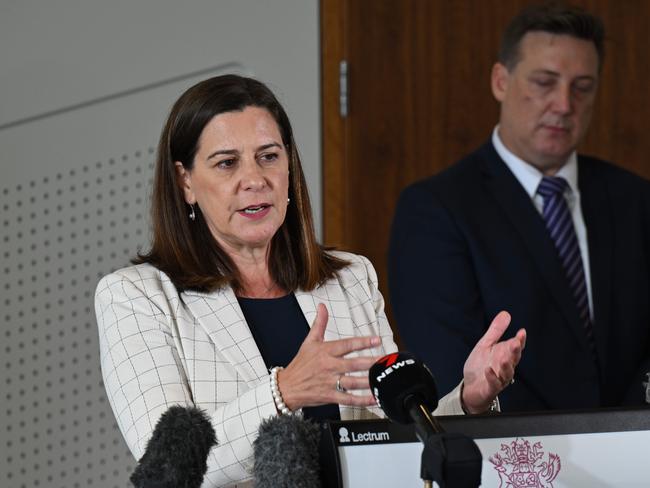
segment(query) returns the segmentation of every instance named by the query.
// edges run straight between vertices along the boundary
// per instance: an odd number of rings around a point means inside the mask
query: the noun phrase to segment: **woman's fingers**
[[[370,368],[381,356],[362,356],[364,357],[344,358],[338,359],[333,365],[333,371],[342,374],[352,372],[367,372]]]
[[[514,376],[515,368],[510,364],[505,364],[495,371],[494,368],[489,368],[494,371],[499,381],[501,388],[502,389],[509,385],[511,381]]]
[[[525,329],[520,329],[517,333],[515,337],[518,341],[518,342],[520,349],[520,355],[523,350],[524,349],[526,344],[527,334]]]
[[[468,357],[464,367],[464,379],[463,400],[470,411],[477,412],[486,407],[498,393],[511,384],[517,366],[521,358],[526,342],[526,329],[520,329],[512,338],[499,342],[502,336],[510,324],[511,318],[507,312],[500,312],[494,319],[486,332],[477,343]]]
[[[286,368],[278,373],[278,383],[285,403],[292,409],[329,403],[366,406],[373,404],[372,396],[354,395],[346,391],[369,389],[367,370],[380,358],[372,356],[348,357],[350,353],[367,350],[381,345],[381,338],[377,336],[355,337],[330,341],[324,341],[328,318],[327,308],[319,303],[311,329],[293,360]],[[366,373],[360,376],[345,374],[354,372]],[[338,379],[340,388],[336,389]]]
[[[324,337],[324,333],[326,329],[328,320],[328,311],[324,304],[319,303],[317,307],[317,313],[310,331],[305,339],[304,343],[313,342],[323,342],[332,356],[343,356],[351,352],[362,350],[378,346],[381,344],[381,338],[377,336],[372,336],[356,337],[324,342]]]
[[[500,311],[492,321],[486,332],[477,343],[477,347],[489,347],[497,343],[510,324],[511,318],[510,314],[505,311]]]
[[[322,342],[324,339],[324,332],[325,332],[328,320],[328,312],[326,307],[322,302],[317,305],[316,317],[313,322],[310,330],[304,342]]]
[[[499,343],[493,346],[492,362],[492,367],[496,372],[498,377],[503,380],[508,384],[514,375],[514,371],[521,358],[525,342],[526,334],[524,329],[520,329],[514,337],[505,342]]]
[[[495,395],[505,387],[504,383],[502,380],[495,372],[492,368],[488,367],[485,371],[485,377],[487,384],[492,396],[497,396]]]
[[[516,366],[519,360],[520,354],[514,354],[506,347],[501,348],[501,353],[495,352],[489,366],[489,368],[496,376],[501,384],[501,389],[508,385],[514,376]]]
[[[377,405],[376,401],[372,395],[355,395],[344,393],[338,393],[334,401],[340,405],[353,406],[375,406]]]
[[[366,390],[370,389],[368,376],[339,375],[338,382],[341,388],[347,391],[356,390]],[[334,387],[336,390],[336,382]]]
[[[381,338],[377,336],[364,336],[362,337],[357,337],[324,342],[324,346],[326,347],[329,354],[336,357],[341,357],[351,352],[369,349],[381,345]]]

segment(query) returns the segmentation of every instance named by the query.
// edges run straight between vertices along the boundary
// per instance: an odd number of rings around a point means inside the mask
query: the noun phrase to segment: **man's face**
[[[502,141],[510,151],[545,174],[555,174],[581,141],[589,125],[598,82],[599,59],[594,43],[567,35],[559,35],[543,32],[529,32],[522,39],[519,46],[519,61],[510,71],[500,63],[495,64],[492,73],[492,90],[495,97],[501,104],[499,135]]]

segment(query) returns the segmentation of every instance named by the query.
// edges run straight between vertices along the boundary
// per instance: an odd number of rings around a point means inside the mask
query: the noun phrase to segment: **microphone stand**
[[[424,444],[421,460],[421,476],[425,488],[431,488],[434,480],[441,488],[478,488],[481,482],[482,455],[473,439],[460,434],[445,433],[439,423],[423,404],[407,397],[405,405],[415,422],[416,435]]]
[[[481,482],[482,456],[475,442],[470,438],[460,434],[440,433],[430,437],[425,441],[421,459],[421,476],[425,487],[431,488],[433,480],[437,482],[440,488],[479,488]]]

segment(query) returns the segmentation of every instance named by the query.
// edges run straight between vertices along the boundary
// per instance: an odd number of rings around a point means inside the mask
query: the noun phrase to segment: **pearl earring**
[[[193,204],[190,204],[191,210],[190,214],[189,212],[189,217],[191,221],[195,221],[196,217],[196,216]]]

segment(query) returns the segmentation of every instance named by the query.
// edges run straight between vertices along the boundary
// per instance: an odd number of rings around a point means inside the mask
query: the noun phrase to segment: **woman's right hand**
[[[331,403],[354,406],[368,406],[376,404],[372,395],[356,395],[349,393],[349,391],[369,389],[368,370],[380,356],[345,358],[348,353],[376,347],[381,344],[381,338],[377,336],[356,337],[325,342],[324,335],[328,319],[328,311],[322,303],[317,306],[317,314],[311,329],[294,358],[288,366],[278,372],[278,385],[284,402],[290,410]],[[362,376],[351,376],[346,373],[361,372],[367,373]],[[340,387],[348,391],[336,391],[337,382],[340,378]]]

